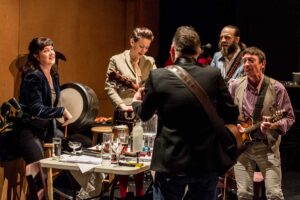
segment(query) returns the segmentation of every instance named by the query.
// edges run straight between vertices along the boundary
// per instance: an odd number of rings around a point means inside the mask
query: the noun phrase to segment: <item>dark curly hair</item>
[[[53,41],[49,38],[45,37],[39,37],[32,39],[32,41],[30,43],[28,48],[29,52],[26,63],[25,64],[22,68],[22,76],[24,76],[28,70],[34,70],[40,68],[40,64],[39,60],[33,55],[36,55],[41,51],[47,46],[54,46],[54,45]],[[56,63],[51,69],[51,73],[56,73],[58,72]]]

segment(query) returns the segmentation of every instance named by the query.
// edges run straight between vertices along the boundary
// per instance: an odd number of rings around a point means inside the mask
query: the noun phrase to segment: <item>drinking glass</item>
[[[154,114],[151,119],[147,120],[149,121],[142,122],[143,132],[147,134],[156,134],[157,130],[157,116],[158,115]]]
[[[122,146],[128,145],[129,136],[128,132],[124,130],[120,130],[118,133],[118,136],[117,141],[119,145],[124,145]]]
[[[153,150],[154,142],[156,136],[157,130],[157,122],[158,118],[156,114],[154,114],[152,118],[147,121],[146,121],[142,123],[143,131],[143,139],[144,143],[143,147],[143,151],[145,151],[151,154]]]
[[[54,137],[52,140],[53,145],[52,154],[54,159],[59,159],[60,155],[61,155],[62,139],[57,137]]]
[[[113,141],[113,133],[103,133],[102,148],[101,155],[102,161],[102,165],[103,165],[107,166],[111,164],[111,157]]]
[[[156,134],[150,133],[144,133],[143,136],[143,151],[147,152],[151,155],[153,150],[155,138],[156,136]]]

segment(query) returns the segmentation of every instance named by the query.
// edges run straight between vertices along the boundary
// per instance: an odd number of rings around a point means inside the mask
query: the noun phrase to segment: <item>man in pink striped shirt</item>
[[[284,135],[295,121],[295,117],[288,93],[285,88],[280,82],[266,76],[264,74],[266,63],[266,57],[264,52],[255,47],[249,47],[244,50],[242,54],[242,60],[244,72],[246,76],[229,82],[229,90],[239,108],[240,114],[239,120],[246,122],[250,119],[253,124],[260,123],[257,129],[250,132],[252,139],[247,142],[245,151],[240,156],[234,168],[235,176],[237,183],[239,199],[253,199],[253,176],[257,165],[265,180],[266,193],[267,199],[273,199],[280,200],[284,199],[281,184],[281,165],[279,147],[282,135]],[[284,110],[286,114],[281,120],[267,120],[279,110]],[[239,124],[240,133],[245,133],[245,128]]]

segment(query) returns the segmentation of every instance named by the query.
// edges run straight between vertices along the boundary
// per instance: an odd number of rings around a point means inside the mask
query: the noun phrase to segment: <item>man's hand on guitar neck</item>
[[[274,123],[267,121],[263,121],[262,123],[261,121],[260,127],[260,131],[264,134],[268,133],[267,132],[267,130],[272,129],[276,129],[278,128],[278,124],[276,122]],[[238,131],[241,133],[244,133],[246,129],[246,128],[241,125],[242,124],[237,124]]]
[[[278,129],[278,122],[273,122],[275,123],[270,122],[270,116],[263,116],[263,120],[260,124],[260,131],[264,134],[268,133],[267,132],[267,130],[272,129]],[[244,133],[246,129],[246,128],[241,125],[242,124],[237,124],[238,131],[241,133]]]
[[[271,120],[270,119],[271,117],[269,116],[263,116],[263,120],[260,125],[260,129],[263,134],[266,134],[267,132],[267,130],[272,129],[278,129],[278,121],[273,123],[269,121]]]

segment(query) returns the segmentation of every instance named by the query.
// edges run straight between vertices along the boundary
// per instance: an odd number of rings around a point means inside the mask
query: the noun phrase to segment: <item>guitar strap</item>
[[[230,80],[232,77],[234,73],[238,67],[242,58],[242,51],[240,51],[237,56],[236,56],[229,69],[227,73],[226,74],[225,80]]]
[[[256,123],[257,121],[261,121],[261,111],[263,107],[263,104],[265,97],[266,92],[270,82],[270,78],[266,76],[265,76],[260,90],[259,95],[257,99],[255,107],[252,115],[253,117],[253,122]]]
[[[224,122],[219,116],[216,111],[206,92],[193,77],[187,72],[184,69],[177,65],[171,65],[166,67],[169,70],[177,76],[187,87],[192,93],[199,101],[202,105],[208,116],[221,141],[223,141],[221,143],[223,147],[226,151],[236,151],[235,145],[234,144],[231,139],[227,137],[228,135]]]

